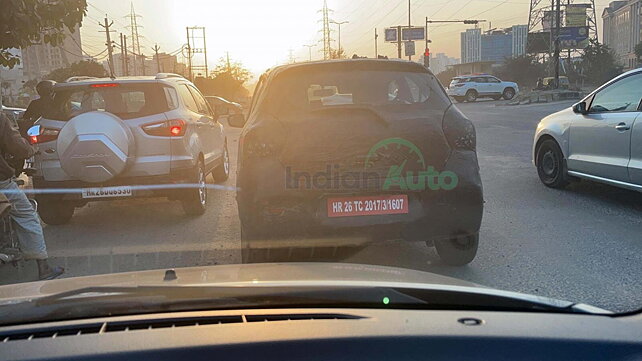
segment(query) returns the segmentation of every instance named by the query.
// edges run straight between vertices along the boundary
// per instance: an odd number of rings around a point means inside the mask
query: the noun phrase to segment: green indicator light
[[[382,301],[384,305],[388,305],[390,303],[390,299],[388,297],[384,297]]]

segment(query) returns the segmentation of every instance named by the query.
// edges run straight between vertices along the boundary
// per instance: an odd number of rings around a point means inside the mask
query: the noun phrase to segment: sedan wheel
[[[537,149],[537,167],[538,175],[542,183],[548,187],[555,188],[564,188],[568,183],[568,177],[566,172],[563,154],[555,141],[548,138],[547,140],[543,141]]]

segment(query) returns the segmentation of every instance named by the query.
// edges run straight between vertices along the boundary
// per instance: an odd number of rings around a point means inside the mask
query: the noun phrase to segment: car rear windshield
[[[316,68],[302,67],[303,68],[289,70],[279,76],[275,81],[269,96],[272,104],[278,104],[276,111],[306,111],[322,108],[341,106],[362,105],[377,107],[408,106],[444,106],[450,103],[438,82],[431,74],[424,71],[390,70],[364,67],[356,69],[349,69],[338,67],[320,67]]]
[[[56,89],[52,106],[42,115],[47,119],[67,121],[80,114],[93,111],[109,112],[124,120],[142,117],[165,112],[170,109],[164,88],[161,84],[149,83],[129,84],[115,83],[113,84],[101,84],[85,85],[77,87],[63,87]]]
[[[465,83],[471,80],[468,78],[453,78],[451,81],[450,85],[454,84]]]

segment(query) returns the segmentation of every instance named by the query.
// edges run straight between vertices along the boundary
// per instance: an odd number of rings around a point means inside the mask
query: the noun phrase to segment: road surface
[[[575,184],[565,190],[550,190],[541,184],[531,163],[532,136],[539,118],[571,105],[567,103],[540,104],[514,107],[496,106],[497,102],[482,101],[457,105],[475,122],[478,134],[478,151],[486,201],[478,256],[469,266],[459,268],[447,267],[440,264],[434,250],[418,243],[388,242],[369,246],[345,262],[396,266],[438,273],[498,288],[582,302],[617,311],[628,311],[642,307],[642,194],[587,182]],[[215,190],[210,193],[211,206],[203,217],[187,218],[178,203],[164,200],[137,200],[91,204],[77,211],[70,224],[63,226],[44,226],[51,260],[67,268],[66,277],[128,271],[190,266],[240,263],[239,219],[233,190]],[[35,265],[29,262],[16,268],[9,266],[0,268],[0,283],[21,282],[35,280]],[[233,164],[231,177],[225,185],[234,187],[234,170],[239,130],[227,127],[228,137]]]

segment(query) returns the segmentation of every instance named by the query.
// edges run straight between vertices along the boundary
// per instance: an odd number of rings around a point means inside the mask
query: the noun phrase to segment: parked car
[[[239,143],[237,198],[241,223],[242,253],[245,262],[256,262],[266,256],[261,246],[269,240],[316,235],[354,234],[372,239],[400,239],[425,242],[435,246],[442,260],[447,264],[462,265],[472,261],[477,251],[483,204],[482,189],[476,152],[476,136],[473,124],[454,106],[437,80],[425,67],[409,61],[356,59],[305,63],[277,67],[262,76],[256,88],[247,123],[241,114],[229,116],[230,126],[243,127]]]
[[[206,100],[208,101],[210,105],[217,115],[239,114],[243,112],[243,107],[238,103],[230,101],[221,97],[215,96],[205,96]]]
[[[636,69],[621,75],[603,85],[574,106],[551,115],[541,120],[536,131],[533,147],[533,159],[540,179],[547,187],[558,188],[564,187],[574,178],[586,179],[635,190],[642,191],[642,69]]]
[[[206,176],[211,173],[218,182],[226,181],[229,173],[229,159],[225,134],[204,97],[192,83],[177,75],[160,74],[155,77],[80,80],[69,83],[55,84],[53,105],[29,131],[30,140],[41,150],[34,160],[33,187],[46,192],[37,196],[39,214],[44,222],[50,224],[64,224],[71,219],[75,208],[92,201],[157,196],[180,200],[186,213],[192,215],[204,214],[208,202]]]
[[[473,102],[480,98],[491,98],[495,100],[504,99],[509,100],[515,97],[519,92],[519,88],[517,84],[513,82],[503,81],[491,75],[482,74],[480,75],[475,75],[459,76],[452,79],[447,91],[448,95],[455,99],[458,102]]]

